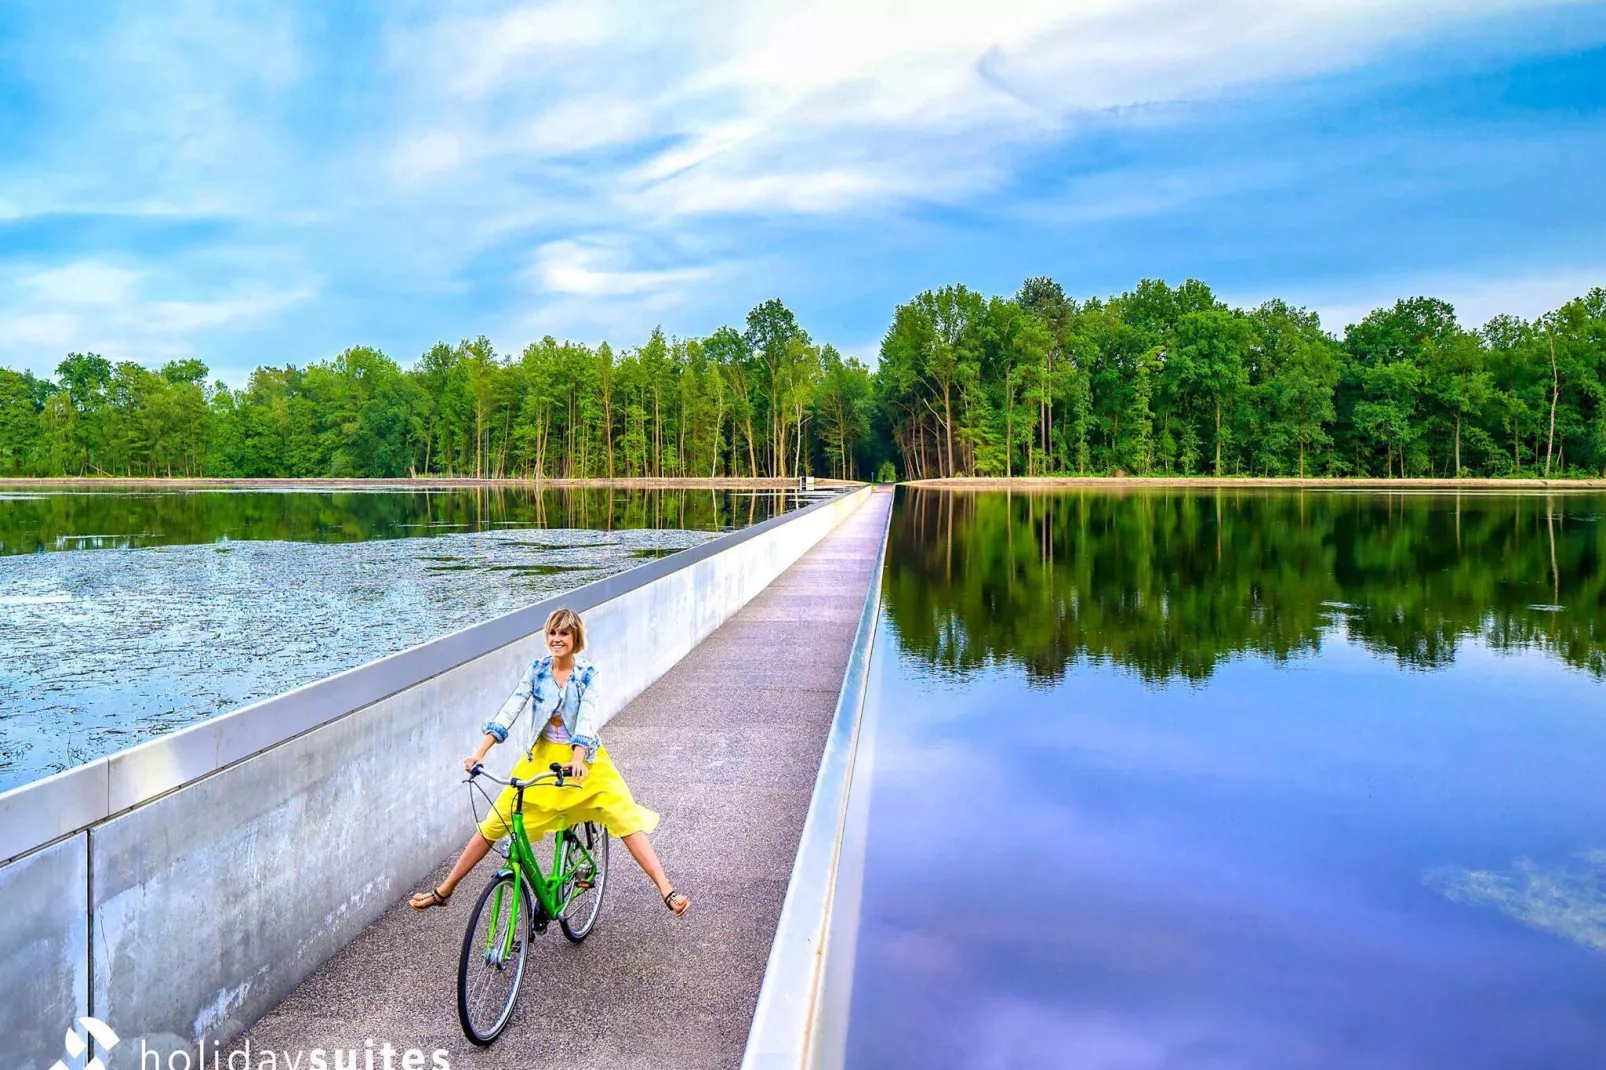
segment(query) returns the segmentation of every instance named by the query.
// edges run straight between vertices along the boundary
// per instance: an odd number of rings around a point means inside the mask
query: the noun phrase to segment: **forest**
[[[892,518],[884,606],[904,650],[922,658],[935,672],[960,678],[1010,664],[1044,687],[1055,685],[1078,663],[1118,666],[1152,685],[1207,682],[1227,662],[1251,657],[1280,665],[1316,654],[1342,637],[1404,667],[1431,672],[1452,665],[1468,643],[1503,652],[1536,651],[1598,679],[1606,679],[1606,534],[1587,509],[1569,512],[1553,495],[1359,495],[1173,486],[1137,495],[1112,495],[1083,487],[1014,493],[958,494],[911,487]]]
[[[1460,326],[1450,303],[1426,297],[1404,299],[1334,333],[1310,311],[1274,299],[1252,309],[1232,308],[1203,283],[1145,280],[1119,297],[1074,299],[1050,278],[1033,278],[1011,296],[988,296],[959,284],[920,294],[894,310],[873,368],[815,339],[777,298],[751,309],[742,325],[695,338],[670,337],[660,329],[630,349],[543,338],[517,353],[499,353],[485,337],[435,344],[407,367],[377,349],[361,345],[307,366],[260,367],[237,389],[214,380],[201,360],[176,360],[154,369],[89,353],[69,353],[51,378],[0,368],[0,476],[392,477],[433,475],[498,478],[825,476],[881,479],[984,475],[1134,475],[1453,477],[1606,475],[1606,289],[1598,288],[1532,321],[1500,315],[1474,331]]]

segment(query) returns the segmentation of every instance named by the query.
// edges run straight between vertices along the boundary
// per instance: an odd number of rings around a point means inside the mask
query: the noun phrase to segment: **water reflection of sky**
[[[1448,668],[1411,672],[1331,633],[1318,653],[1280,668],[1253,656],[1224,663],[1205,684],[1147,684],[1122,669],[1076,662],[1060,684],[1028,686],[1018,667],[986,667],[964,679],[932,674],[923,659],[899,654],[895,628],[882,624],[871,703],[877,721],[868,851],[848,1050],[850,1067],[1302,1068],[1307,1067],[1586,1067],[1606,1064],[1606,855],[1606,801],[1599,758],[1606,750],[1601,684],[1536,650],[1500,653],[1468,640]]]

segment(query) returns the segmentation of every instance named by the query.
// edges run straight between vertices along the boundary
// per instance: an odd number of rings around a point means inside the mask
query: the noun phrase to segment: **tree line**
[[[1599,679],[1606,678],[1606,532],[1578,502],[1554,495],[1374,495],[1225,488],[1198,490],[1169,487],[1125,496],[1075,489],[975,495],[906,487],[889,534],[885,610],[904,650],[924,659],[934,672],[962,678],[998,665],[1016,665],[1031,680],[1052,686],[1077,663],[1115,665],[1152,684],[1207,681],[1228,661],[1248,656],[1279,664],[1318,654],[1333,639],[1346,639],[1404,666],[1431,671],[1449,666],[1469,641],[1503,652],[1538,652]]]
[[[1451,304],[1431,298],[1405,298],[1335,335],[1313,313],[1275,299],[1252,309],[1231,308],[1202,283],[1147,280],[1117,297],[1074,300],[1052,279],[1034,278],[1012,296],[986,296],[960,284],[926,292],[895,308],[874,370],[811,337],[779,299],[755,307],[741,330],[726,326],[703,338],[672,338],[655,329],[643,344],[623,350],[544,338],[515,353],[498,353],[486,338],[436,344],[406,369],[377,349],[357,345],[324,362],[257,369],[242,389],[207,381],[208,368],[197,360],[172,361],[157,369],[75,352],[59,363],[54,380],[0,368],[0,475],[386,477],[429,475],[536,478],[832,475],[847,478],[993,475],[1598,476],[1606,472],[1606,290],[1598,289],[1532,321],[1501,315],[1475,331],[1460,327]]]
[[[0,508],[0,556],[52,551],[266,541],[340,543],[416,537],[425,528],[432,535],[539,528],[606,530],[657,528],[722,532],[764,520],[786,508],[786,491],[753,492],[734,488],[656,487],[623,494],[598,485],[528,487],[510,484],[445,489],[404,488],[378,492],[340,487],[319,493],[205,494],[20,494]],[[518,543],[524,549],[566,549],[566,545],[525,542]],[[638,549],[634,556],[657,556],[670,550]],[[548,571],[569,566],[537,563],[529,568]]]

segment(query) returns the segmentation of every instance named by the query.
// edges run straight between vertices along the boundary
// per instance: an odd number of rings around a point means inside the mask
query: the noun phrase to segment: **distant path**
[[[903,485],[949,489],[978,490],[1036,490],[1078,488],[1131,489],[1165,487],[1170,488],[1261,488],[1443,490],[1592,490],[1606,489],[1606,478],[1545,479],[1489,478],[1440,479],[1422,478],[1331,478],[1168,476],[1135,477],[1123,476],[1051,476],[1047,477],[957,477],[908,481]]]
[[[624,849],[615,842],[604,909],[593,936],[575,948],[553,927],[534,946],[515,1018],[496,1045],[482,1052],[465,1041],[455,1015],[455,976],[466,915],[493,868],[487,863],[457,890],[449,907],[418,915],[400,902],[246,1034],[255,1057],[262,1049],[363,1048],[366,1041],[449,1051],[452,1067],[584,1068],[733,1068],[739,1064],[823,747],[893,496],[883,490],[607,724],[605,740],[638,800],[664,815],[654,842],[672,879],[695,900],[688,916],[674,920]],[[464,838],[471,830],[465,801]]]

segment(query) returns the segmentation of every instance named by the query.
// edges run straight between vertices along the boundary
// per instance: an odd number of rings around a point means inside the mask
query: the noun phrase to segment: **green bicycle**
[[[488,1046],[502,1033],[511,1018],[532,938],[545,932],[551,920],[559,921],[564,936],[573,943],[582,942],[595,926],[606,887],[609,839],[606,828],[591,821],[557,831],[550,875],[543,875],[526,831],[522,812],[524,790],[549,782],[561,788],[569,774],[566,768],[554,762],[549,773],[527,780],[499,780],[477,765],[469,774],[469,783],[479,776],[517,790],[507,860],[481,894],[467,923],[458,972],[458,1012],[465,1035],[477,1046]]]

